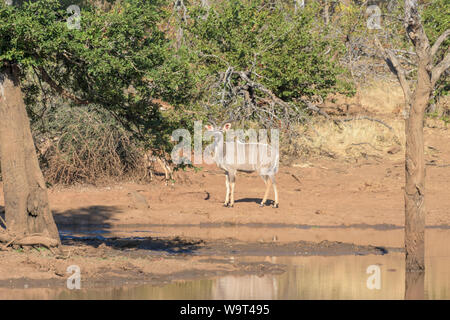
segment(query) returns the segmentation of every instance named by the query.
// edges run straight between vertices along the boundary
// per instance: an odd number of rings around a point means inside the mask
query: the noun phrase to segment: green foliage
[[[422,15],[423,24],[431,45],[433,45],[436,40],[445,30],[450,29],[450,2],[446,0],[435,0],[425,5]],[[442,76],[437,86],[435,96],[441,96],[448,95],[450,88],[450,81],[448,77]],[[448,49],[450,45],[450,38],[448,38],[441,44],[440,49],[436,55],[436,60],[441,61],[446,53],[448,53]],[[449,73],[447,70],[447,76]]]
[[[431,1],[425,5],[422,14],[422,21],[424,26],[431,45],[435,42],[438,37],[448,29],[450,29],[450,2],[445,0],[435,0]],[[442,46],[442,51],[446,50],[443,48],[448,48],[450,41],[448,38]]]
[[[206,16],[206,10],[197,6],[191,7],[189,12],[190,18],[186,31],[187,44],[198,59],[195,63],[195,72],[198,76],[200,83],[208,84],[212,77],[224,72],[231,66],[235,71],[246,71],[251,73],[251,79],[260,83],[269,89],[278,97],[288,102],[297,101],[300,97],[325,96],[329,93],[339,91],[350,94],[354,91],[347,83],[338,80],[345,70],[339,66],[337,56],[343,53],[344,47],[335,39],[327,38],[315,17],[319,9],[317,5],[311,5],[295,14],[293,10],[288,10],[282,7],[270,8],[265,0],[231,0],[216,3]],[[238,80],[234,78],[235,85]]]
[[[20,6],[8,6],[0,1],[0,66],[13,63],[20,65],[24,79],[32,71],[42,80],[42,70],[46,71],[58,86],[63,88],[86,103],[104,107],[142,140],[153,142],[155,134],[161,137],[161,130],[166,128],[164,117],[160,113],[158,104],[152,102],[155,97],[176,105],[189,101],[193,78],[189,75],[187,62],[182,55],[175,54],[170,41],[161,29],[160,24],[167,15],[164,0],[139,1],[135,0],[116,1],[106,10],[86,3],[81,9],[81,29],[71,29],[67,28],[67,19],[70,15],[57,0],[39,0],[32,2],[25,2]],[[28,92],[37,94],[39,90],[34,86],[33,91]]]

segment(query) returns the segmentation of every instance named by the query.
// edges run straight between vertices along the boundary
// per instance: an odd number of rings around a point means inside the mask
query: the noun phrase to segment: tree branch
[[[406,74],[404,69],[401,65],[396,56],[391,50],[384,48],[377,37],[375,37],[375,43],[377,47],[378,47],[382,54],[384,59],[393,72],[397,77],[399,81],[403,91],[405,98],[406,104],[409,105],[412,95],[411,90],[408,83],[406,79]]]
[[[433,89],[436,83],[444,72],[450,67],[450,49],[448,49],[446,54],[443,60],[432,69],[432,72],[431,83],[433,87]]]
[[[39,70],[43,80],[50,85],[51,88],[55,91],[62,96],[71,100],[78,104],[82,105],[86,105],[90,103],[89,101],[79,98],[56,83],[45,70],[44,68],[40,67],[39,66]]]
[[[381,124],[390,130],[393,131],[393,128],[381,120],[380,119],[372,118],[366,116],[362,116],[360,117],[354,118],[340,119],[340,121],[344,122],[348,121],[361,120],[367,120],[379,123]]]
[[[419,59],[427,62],[427,64],[431,64],[430,53],[430,46],[428,38],[424,30],[423,26],[421,22],[421,18],[418,9],[418,0],[405,0],[405,22],[406,32],[408,36],[414,45]]]
[[[434,56],[437,52],[438,51],[440,46],[447,38],[450,34],[450,29],[447,29],[436,41],[433,45],[431,49],[431,55]]]
[[[273,92],[262,85],[258,83],[253,81],[249,78],[245,72],[241,71],[239,72],[234,72],[236,73],[245,81],[251,86],[260,90],[270,96],[271,99],[276,103],[283,107],[285,107],[289,108],[289,104],[276,96]]]
[[[0,233],[0,242],[5,243],[5,245],[1,246],[0,249],[4,250],[9,246],[13,244],[17,245],[26,246],[35,246],[39,245],[44,246],[48,248],[57,247],[59,246],[58,240],[42,235],[32,235],[19,238],[17,236],[13,236],[8,233]]]

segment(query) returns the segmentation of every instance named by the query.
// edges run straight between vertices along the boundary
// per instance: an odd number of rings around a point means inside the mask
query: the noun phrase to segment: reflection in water
[[[423,300],[425,297],[425,272],[406,272],[405,279],[405,300]]]
[[[402,299],[407,298],[422,299],[450,299],[450,257],[435,256],[427,258],[426,265],[427,271],[426,275],[406,275],[404,270],[405,264],[404,255],[399,253],[375,256],[295,257],[272,257],[272,263],[287,264],[287,272],[280,275],[268,275],[262,276],[252,275],[236,277],[231,275],[210,280],[181,281],[160,287],[147,285],[129,288],[85,289],[72,291],[65,289],[0,289],[0,299]],[[381,272],[380,289],[368,289],[367,280],[370,275],[366,273],[367,268],[372,265],[379,266]],[[243,259],[248,262],[261,261],[261,257],[250,257]],[[408,284],[408,290],[405,295],[405,279]]]
[[[277,298],[278,292],[278,282],[276,277],[260,277],[253,275],[249,276],[237,277],[232,276],[228,276],[220,278],[213,282],[212,291],[212,295],[210,298],[218,300],[231,299],[235,299],[232,297],[240,297],[236,299],[246,299],[243,297],[251,297],[251,299],[269,300]]]

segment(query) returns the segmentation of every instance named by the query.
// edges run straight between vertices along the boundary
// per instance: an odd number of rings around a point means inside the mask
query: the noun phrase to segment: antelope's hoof
[[[229,205],[229,203],[224,203],[223,205],[224,207],[228,207]]]
[[[229,203],[228,208],[233,208],[234,204],[230,204]]]
[[[274,203],[273,206],[273,208],[279,208],[279,204],[278,203]]]
[[[261,207],[264,207],[265,205],[265,203],[263,202],[262,203],[261,202],[259,206]]]

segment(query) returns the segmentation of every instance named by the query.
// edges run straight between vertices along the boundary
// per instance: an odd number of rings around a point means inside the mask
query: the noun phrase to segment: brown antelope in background
[[[152,182],[154,172],[155,162],[157,162],[164,171],[166,185],[168,185],[169,181],[172,181],[172,186],[174,181],[173,176],[173,170],[172,168],[164,157],[165,156],[158,156],[154,154],[152,150],[149,150],[144,153],[147,171],[150,175],[150,179]],[[168,103],[160,99],[151,99],[151,103],[158,105],[158,109],[162,112],[164,112],[175,109],[174,107]]]
[[[173,184],[173,170],[164,158],[156,156],[150,149],[149,151],[145,152],[145,159],[147,171],[150,175],[150,179],[152,182],[153,178],[154,166],[155,162],[158,162],[164,172],[166,186],[171,180]]]
[[[234,203],[234,197],[235,181],[237,172],[257,172],[264,180],[266,187],[265,193],[260,206],[264,206],[266,202],[271,184],[273,187],[275,198],[273,205],[274,208],[278,208],[279,204],[278,199],[278,194],[275,180],[275,176],[278,170],[279,160],[279,152],[269,144],[254,142],[240,142],[238,138],[236,141],[228,141],[224,144],[223,134],[231,128],[231,123],[226,123],[222,128],[209,124],[205,126],[206,130],[210,131],[214,137],[214,141],[210,146],[213,150],[213,158],[218,167],[225,171],[226,179],[226,196],[224,206],[229,207],[233,207]],[[267,151],[270,151],[270,157],[267,157]]]

